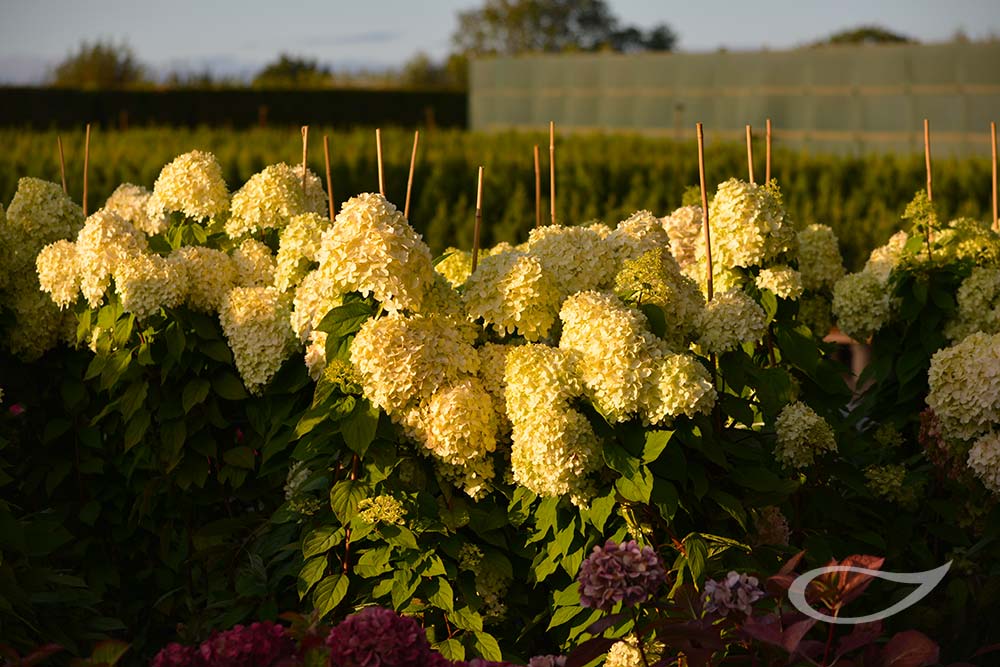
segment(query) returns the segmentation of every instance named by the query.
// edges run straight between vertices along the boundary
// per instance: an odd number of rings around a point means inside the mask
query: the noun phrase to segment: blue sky
[[[475,0],[301,0],[293,3],[274,0],[175,0],[151,3],[141,0],[0,0],[0,82],[33,82],[44,76],[47,69],[83,41],[102,38],[128,42],[141,60],[157,70],[210,68],[228,74],[249,74],[282,51],[312,57],[335,67],[386,67],[398,65],[419,50],[440,58],[448,52],[456,11],[481,4]],[[864,23],[878,23],[925,41],[945,41],[961,28],[973,39],[1000,34],[1000,0],[798,0],[764,0],[729,2],[718,0],[674,1],[608,0],[614,11],[625,22],[643,26],[666,21],[680,34],[680,48],[686,51],[710,51],[722,47],[731,49],[788,48],[840,29]]]

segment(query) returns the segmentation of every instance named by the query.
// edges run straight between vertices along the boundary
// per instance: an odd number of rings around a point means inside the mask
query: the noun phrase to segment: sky
[[[171,70],[202,71],[207,68],[218,74],[247,77],[282,52],[309,57],[338,69],[381,69],[400,65],[419,50],[439,59],[448,53],[457,11],[481,5],[475,0],[284,0],[171,0],[165,3],[142,0],[0,0],[0,83],[39,83],[53,66],[85,40],[103,39],[129,43],[139,60],[161,75]],[[621,22],[646,27],[665,21],[679,34],[679,49],[691,52],[788,48],[807,43],[844,28],[876,23],[926,42],[946,41],[961,29],[973,40],[1000,35],[1000,0],[763,0],[728,2],[717,0],[607,0]]]

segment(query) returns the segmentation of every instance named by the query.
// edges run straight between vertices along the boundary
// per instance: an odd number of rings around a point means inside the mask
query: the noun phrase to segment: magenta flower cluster
[[[618,544],[609,539],[603,547],[597,545],[581,566],[578,578],[581,605],[609,612],[619,601],[628,607],[648,600],[666,580],[666,574],[661,560],[651,547],[645,546],[640,548],[635,540]]]
[[[294,663],[297,652],[295,641],[286,634],[284,627],[269,621],[257,622],[247,626],[237,625],[226,631],[214,633],[198,646],[185,646],[175,643],[170,644],[160,651],[150,663],[151,667],[279,667]]]
[[[339,667],[407,667],[411,665],[423,665],[431,662],[431,649],[424,631],[414,619],[401,616],[391,610],[379,607],[369,607],[343,621],[332,629],[326,641],[330,651],[330,664]]]
[[[704,608],[706,612],[727,616],[731,612],[739,612],[747,616],[751,615],[753,603],[763,598],[765,594],[756,577],[731,571],[724,580],[708,580],[705,585],[704,592]]]

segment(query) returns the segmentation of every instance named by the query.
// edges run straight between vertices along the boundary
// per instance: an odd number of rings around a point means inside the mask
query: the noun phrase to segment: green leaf
[[[728,514],[736,520],[744,531],[747,530],[746,521],[746,512],[739,500],[735,497],[723,491],[716,489],[711,489],[708,495]]]
[[[313,598],[314,606],[320,618],[324,617],[337,607],[347,594],[349,584],[349,580],[347,576],[342,574],[335,574],[327,577],[320,582],[316,587]]]
[[[631,477],[636,474],[640,464],[639,460],[631,455],[621,446],[617,443],[612,442],[607,444],[603,450],[604,459],[608,466],[613,470],[619,473],[624,477]]]
[[[171,469],[178,463],[181,455],[186,437],[186,425],[184,421],[180,420],[172,420],[160,425],[160,439],[164,449],[161,453],[161,458],[168,463],[168,468]]]
[[[624,498],[635,502],[648,503],[652,492],[653,484],[653,475],[646,466],[641,466],[632,476],[628,477],[624,476],[616,480],[615,486]]]
[[[190,412],[191,408],[199,404],[205,400],[211,387],[211,383],[207,380],[202,378],[195,378],[187,382],[182,393],[182,405],[185,413]]]
[[[358,401],[351,415],[342,423],[341,430],[345,442],[351,450],[363,457],[374,439],[379,420],[380,410],[366,400]]]
[[[434,645],[434,649],[446,659],[454,662],[463,661],[466,655],[464,647],[458,639],[450,638]]]
[[[324,554],[310,559],[304,564],[300,571],[297,582],[298,595],[300,600],[304,598],[316,583],[322,579],[327,568],[328,562],[328,557]]]
[[[659,512],[662,518],[668,522],[672,520],[679,506],[679,495],[676,486],[669,481],[655,477],[653,491],[651,495],[651,502]]]
[[[371,307],[368,303],[361,301],[356,301],[333,308],[321,321],[316,328],[327,333],[330,338],[337,338],[349,335],[357,332],[363,323],[373,315]]]
[[[131,647],[128,643],[118,640],[104,640],[97,644],[94,649],[89,660],[91,664],[98,665],[114,666]]]
[[[431,592],[428,596],[428,601],[436,607],[450,613],[454,610],[454,595],[452,587],[446,579],[440,577],[432,580],[430,584]]]
[[[705,570],[707,559],[708,550],[705,542],[698,534],[692,534],[685,538],[684,542],[686,554],[687,565],[695,582],[699,581]]]
[[[417,549],[417,543],[412,531],[405,527],[392,524],[388,524],[380,526],[379,531],[387,543],[404,548]]]
[[[760,293],[760,304],[765,311],[767,324],[773,321],[778,310],[778,303],[777,296],[769,290],[762,290]]]
[[[226,400],[235,401],[247,399],[248,395],[240,379],[234,373],[227,371],[221,371],[214,376],[212,380],[212,388],[217,395]]]
[[[232,354],[230,349],[226,343],[220,340],[214,340],[212,341],[205,341],[198,346],[198,350],[206,356],[211,359],[227,365],[232,364],[233,360]]]
[[[665,314],[662,308],[657,305],[649,303],[642,303],[639,307],[646,317],[651,331],[658,337],[664,337],[667,329],[667,322]]]
[[[593,500],[590,505],[589,518],[597,530],[602,533],[607,520],[610,516],[614,509],[615,503],[615,499],[613,495],[607,495]]]
[[[473,648],[482,658],[488,661],[502,661],[502,654],[498,642],[491,634],[480,631],[476,631],[473,636]]]
[[[359,482],[350,480],[342,480],[333,486],[330,492],[330,505],[339,520],[344,524],[348,523],[355,513],[359,502],[365,497],[365,491]]]
[[[673,435],[674,431],[659,430],[646,432],[645,444],[642,455],[642,461],[645,463],[650,463],[658,459]]]
[[[320,526],[308,533],[303,540],[302,553],[304,559],[308,559],[320,554],[324,554],[334,547],[340,541],[343,531],[335,529],[331,526]]]
[[[563,606],[556,609],[547,627],[547,631],[573,621],[583,610],[579,605],[579,595],[578,588],[574,588],[574,592],[576,599],[576,604],[572,606]]]
[[[253,471],[255,467],[255,457],[253,449],[247,446],[240,446],[226,450],[223,454],[223,459],[227,464]]]
[[[457,610],[449,617],[454,625],[460,629],[471,631],[482,631],[483,627],[481,615],[477,612],[473,611],[467,606]]]

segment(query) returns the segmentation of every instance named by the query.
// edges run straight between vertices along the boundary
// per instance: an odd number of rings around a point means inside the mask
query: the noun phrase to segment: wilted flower
[[[722,581],[710,580],[706,582],[703,595],[705,601],[704,608],[706,612],[717,613],[722,616],[737,611],[749,616],[752,612],[752,604],[766,596],[760,585],[757,578],[732,571]]]
[[[413,667],[426,664],[431,660],[431,650],[423,629],[412,618],[401,616],[391,610],[379,607],[369,607],[341,622],[330,631],[325,643],[330,647],[329,664],[333,667]]]
[[[640,547],[634,539],[617,545],[613,540],[608,540],[603,547],[595,546],[592,552],[582,564],[578,577],[581,605],[608,612],[620,601],[627,607],[638,604],[656,594],[657,589],[666,581],[666,573],[658,555],[650,546]]]

